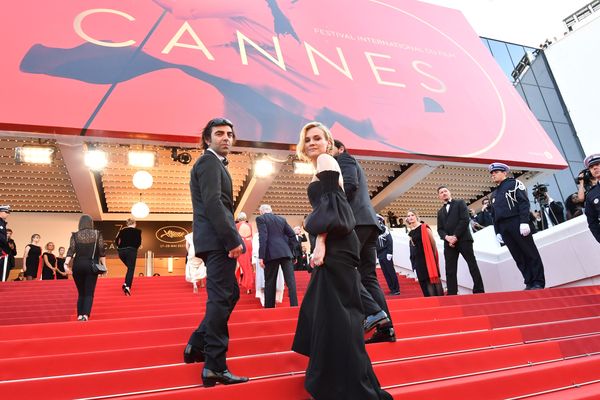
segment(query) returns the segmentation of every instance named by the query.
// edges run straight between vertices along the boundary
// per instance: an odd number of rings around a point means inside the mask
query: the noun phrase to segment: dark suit
[[[206,287],[208,296],[206,304],[205,316],[199,327],[191,335],[189,343],[205,351],[205,368],[215,371],[222,371],[226,369],[226,352],[228,348],[229,337],[227,323],[230,315],[239,298],[239,287],[235,277],[236,260],[228,257],[228,252],[242,244],[242,240],[236,228],[233,216],[233,193],[231,176],[217,155],[208,149],[197,161],[191,171],[190,186],[193,209],[193,239],[196,256],[202,258],[205,263],[207,271]]]
[[[297,306],[298,304],[293,266],[291,261],[292,257],[292,252],[290,246],[290,241],[295,240],[295,233],[283,217],[275,215],[271,213],[266,213],[256,218],[256,223],[259,235],[259,259],[262,259],[264,263],[265,287],[265,308],[275,308],[276,283],[279,267],[281,266],[285,282],[288,288],[290,301],[290,306]]]
[[[306,265],[303,261],[303,256],[302,243],[307,241],[306,234],[296,235],[291,240],[290,244],[292,252],[294,268],[296,270],[302,270],[306,269]]]
[[[391,321],[391,316],[382,290],[379,284],[376,273],[376,243],[379,233],[378,222],[375,211],[371,203],[365,174],[357,160],[347,152],[343,152],[336,157],[342,173],[344,184],[344,189],[356,221],[355,231],[360,241],[360,261],[358,269],[361,276],[361,300],[366,315],[372,315],[384,309]]]
[[[446,275],[448,295],[455,295],[458,293],[457,274],[458,255],[461,254],[467,263],[471,275],[473,280],[473,293],[484,293],[484,288],[482,279],[473,250],[473,239],[469,228],[470,218],[466,203],[462,200],[451,200],[448,211],[446,211],[447,206],[443,205],[438,212],[437,221],[438,234],[444,242],[444,252],[446,267]],[[444,238],[448,235],[457,237],[457,241],[453,248]]]

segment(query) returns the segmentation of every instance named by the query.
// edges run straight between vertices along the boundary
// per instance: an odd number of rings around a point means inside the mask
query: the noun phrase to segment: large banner
[[[503,160],[523,166],[563,168],[564,160],[460,12],[411,0],[88,0],[12,1],[4,5],[0,34],[3,40],[0,74],[3,84],[0,93],[0,129],[156,140],[197,142],[200,130],[208,119],[221,115],[233,120],[241,144],[265,147],[295,144],[302,124],[316,119],[332,127],[334,135],[357,153],[476,162]]]
[[[137,221],[137,228],[141,230],[142,234],[142,245],[138,252],[138,257],[142,258],[148,250],[152,251],[155,257],[180,257],[185,258],[187,254],[186,246],[185,235],[192,231],[192,222],[175,222],[141,221]],[[107,257],[118,257],[116,245],[114,241],[120,229],[126,225],[121,221],[94,221],[95,228],[101,231],[104,240]]]

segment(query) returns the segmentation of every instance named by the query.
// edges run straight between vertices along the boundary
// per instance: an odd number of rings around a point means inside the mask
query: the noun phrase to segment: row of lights
[[[15,148],[15,160],[19,163],[46,164],[51,164],[54,158],[55,150],[54,146],[23,146]],[[151,168],[155,166],[156,158],[155,151],[131,150],[128,153],[128,165],[139,168]],[[105,151],[91,147],[84,153],[84,164],[90,169],[94,171],[100,171],[104,169],[108,163],[108,157]],[[256,177],[266,177],[271,175],[274,170],[273,162],[265,157],[256,161],[254,168]],[[299,174],[314,174],[314,168],[312,164],[298,161],[294,161],[294,173]],[[178,154],[176,148],[173,148],[171,156],[173,160],[187,165],[191,160],[191,155],[186,152]]]
[[[54,146],[22,146],[16,148],[15,155],[15,159],[18,163],[51,164],[54,158],[55,150]],[[128,151],[128,165],[139,168],[151,168],[155,166],[156,155],[154,151],[133,150]],[[108,163],[107,152],[91,147],[84,153],[84,164],[91,170],[96,171],[100,171],[104,169]],[[275,168],[272,161],[267,158],[262,158],[257,160],[254,166],[254,174],[259,178],[267,177],[273,174]],[[148,171],[140,170],[133,175],[133,186],[140,190],[147,190],[153,185],[153,177]],[[132,206],[131,213],[135,218],[142,219],[148,216],[150,211],[148,205],[142,201],[142,195],[140,192],[140,201],[136,203]],[[314,173],[314,169],[313,164],[299,161],[294,161],[294,173],[308,175]],[[173,147],[171,156],[173,160],[187,165],[191,160],[189,153],[183,153],[177,154],[177,150]]]

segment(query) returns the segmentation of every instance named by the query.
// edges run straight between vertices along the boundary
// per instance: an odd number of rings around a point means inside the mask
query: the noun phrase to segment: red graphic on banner
[[[525,166],[560,168],[566,165],[560,154],[459,12],[414,1],[356,0],[349,9],[347,1],[266,0],[261,2],[201,0],[106,0],[37,2],[25,0],[10,3],[7,21],[0,27],[1,35],[12,38],[4,48],[0,72],[5,83],[1,96],[0,129],[51,132],[76,135],[139,138],[154,140],[197,142],[200,129],[213,116],[226,116],[235,122],[238,139],[248,144],[295,144],[302,124],[315,119],[331,126],[334,135],[357,153],[484,162],[502,160]]]

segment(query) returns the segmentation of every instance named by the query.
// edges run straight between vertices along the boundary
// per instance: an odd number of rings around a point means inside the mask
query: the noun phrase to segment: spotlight
[[[314,171],[314,166],[310,163],[298,161],[294,161],[293,163],[294,169],[294,173],[297,174],[306,175],[310,175],[314,174],[315,170]]]
[[[55,148],[51,146],[38,146],[24,145],[26,146],[16,147],[15,150],[15,161],[18,163],[47,164],[51,164],[54,158]]]
[[[108,162],[107,156],[105,152],[101,150],[90,148],[84,153],[84,164],[90,169],[94,171],[100,171],[105,168]]]
[[[171,148],[171,159],[185,165],[189,164],[192,160],[192,157],[190,153],[186,152],[177,153],[177,148],[172,147],[174,148]]]
[[[141,168],[151,168],[155,166],[155,151],[134,151],[130,150],[128,153],[128,162],[130,166]]]
[[[273,173],[274,169],[273,163],[270,161],[266,159],[260,159],[256,161],[254,168],[255,175],[258,177],[265,177],[269,176]]]

